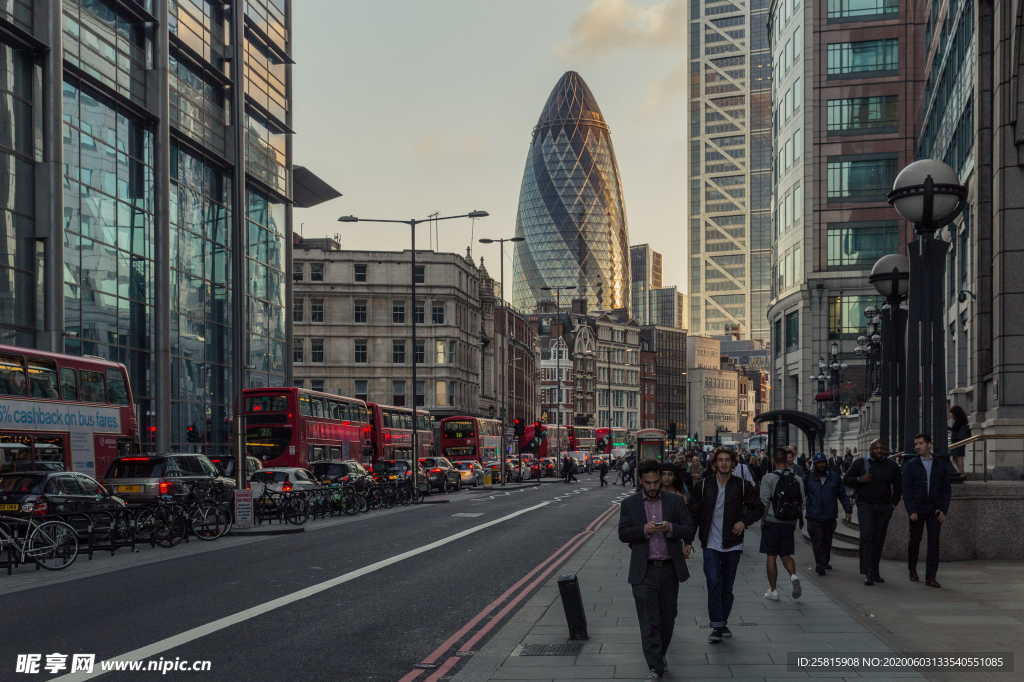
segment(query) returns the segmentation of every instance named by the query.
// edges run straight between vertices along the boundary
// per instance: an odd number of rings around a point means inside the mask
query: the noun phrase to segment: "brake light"
[[[346,482],[350,480],[350,478],[347,474],[346,476],[343,476],[341,480]]]
[[[152,459],[148,457],[123,457],[120,461],[149,461]]]
[[[252,410],[253,411],[262,411],[263,407],[259,404],[258,403],[253,405]]]
[[[158,485],[160,496],[170,494],[172,483],[168,481],[160,481]]]
[[[282,491],[285,492],[291,492],[293,489],[293,484],[289,481],[285,481],[282,486]]]
[[[443,471],[439,468],[435,468],[431,470],[431,473],[440,473]]]
[[[412,475],[412,471],[411,470],[407,470],[405,473],[406,476],[410,476]]]

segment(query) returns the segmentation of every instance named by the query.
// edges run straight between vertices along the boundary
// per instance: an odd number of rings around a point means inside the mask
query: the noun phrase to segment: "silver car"
[[[232,491],[235,487],[235,480],[223,476],[205,455],[196,453],[170,453],[163,455],[144,455],[119,457],[112,462],[102,482],[111,493],[123,499],[130,504],[151,503],[165,495],[179,495],[187,493],[191,487],[208,485],[216,480]]]

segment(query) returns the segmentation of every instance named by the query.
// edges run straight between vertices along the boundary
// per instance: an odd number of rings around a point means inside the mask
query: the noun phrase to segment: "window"
[[[364,401],[368,400],[368,380],[362,379],[356,379],[354,382],[354,397]]]
[[[448,358],[449,364],[457,364],[458,360],[456,352],[457,350],[457,342],[453,340],[448,342]]]
[[[859,158],[833,158],[827,162],[827,197],[829,201],[857,201],[880,202],[885,201],[887,195],[890,190],[897,171],[895,156]]]
[[[353,323],[367,323],[367,300],[354,300],[353,305]]]
[[[323,392],[324,388],[324,380],[320,379],[313,379],[310,384],[311,390]]]
[[[303,379],[295,379],[293,382],[293,386],[301,388],[304,387],[305,383]]]
[[[414,282],[418,284],[425,283],[425,265],[416,265],[414,272]]]
[[[828,334],[830,339],[854,339],[859,335],[865,333],[868,321],[864,312],[869,307],[879,308],[886,302],[879,296],[829,296],[828,301]]]
[[[129,404],[129,398],[126,380],[121,370],[112,368],[107,370],[106,374],[107,386],[107,399],[111,404],[125,405]]]
[[[829,78],[839,78],[874,72],[889,72],[899,70],[899,47],[898,38],[877,40],[828,44],[827,49],[827,74]]]
[[[448,364],[447,347],[447,343],[443,340],[435,340],[435,364],[441,365]]]
[[[435,302],[432,303],[432,322],[435,324],[445,324],[445,304],[442,302]]]
[[[304,321],[304,316],[305,300],[301,298],[295,298],[293,302],[293,322],[300,323]]]
[[[393,391],[392,404],[396,406],[405,406],[405,394],[406,382],[397,380],[392,382],[393,384]]]
[[[404,364],[406,361],[406,344],[404,340],[393,340],[393,364]]]
[[[52,399],[59,399],[57,370],[53,362],[33,359],[28,359],[27,364],[30,393],[32,397]],[[126,402],[123,396],[121,401],[110,401],[113,402]],[[123,390],[123,380],[121,384]],[[118,372],[113,370],[116,375]]]
[[[300,364],[305,362],[304,355],[304,339],[298,338],[294,338],[292,349],[293,351],[293,363]]]
[[[106,392],[105,390],[103,373],[79,370],[79,392],[81,400],[87,402],[104,402]]]
[[[363,364],[368,362],[368,355],[367,340],[363,339],[354,340],[354,362],[357,363]]]
[[[880,18],[886,15],[899,14],[899,0],[828,0],[827,17],[829,21],[848,19],[855,19],[859,20],[875,18]]]
[[[799,349],[799,312],[797,311],[785,315],[785,344],[786,352],[794,351]]]
[[[435,385],[435,404],[438,406],[448,406],[448,396],[446,384],[445,380],[436,380]]]
[[[857,266],[867,268],[872,266],[881,256],[896,252],[899,247],[900,237],[898,224],[894,222],[858,222],[854,223],[829,224],[827,228],[827,266],[833,268]]]
[[[310,277],[310,281],[324,281],[324,263],[309,263]]]
[[[354,281],[359,282],[367,282],[367,264],[362,263],[354,264]]]
[[[782,331],[782,318],[778,318],[773,323],[772,345],[774,349],[775,356],[777,357],[781,354],[783,346]]]
[[[421,302],[417,302],[415,309],[415,324],[425,324],[425,303]]]
[[[61,393],[64,400],[78,400],[77,379],[75,370],[71,368],[62,368],[60,373],[61,375]]]
[[[421,380],[417,380],[415,383],[415,402],[417,407],[425,405],[425,382]]]
[[[293,264],[293,281],[304,281],[304,268],[305,264],[301,262],[298,262]]]
[[[405,305],[404,301],[394,301],[392,314],[393,318],[393,323],[397,324],[401,324],[405,322]]]
[[[310,362],[315,363],[324,363],[324,338],[310,338]]]
[[[312,298],[310,301],[310,318],[312,322],[324,322],[325,317],[324,312],[324,299],[320,298]]]
[[[826,104],[827,120],[827,131],[829,135],[858,134],[869,132],[895,132],[899,120],[898,97],[893,95],[828,100]]]
[[[17,356],[0,356],[0,394],[7,395],[25,395],[27,384],[21,357]]]
[[[425,341],[418,339],[415,343],[415,360],[414,360],[417,364],[421,364],[425,363]]]

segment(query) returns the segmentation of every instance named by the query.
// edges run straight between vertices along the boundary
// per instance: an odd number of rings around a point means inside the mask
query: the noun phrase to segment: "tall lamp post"
[[[967,191],[952,168],[939,160],[926,159],[912,162],[899,173],[887,200],[902,217],[915,225],[916,238],[908,245],[910,269],[906,388],[904,397],[905,429],[903,435],[903,452],[912,452],[914,433],[923,432],[931,435],[937,456],[947,455],[948,447],[946,430],[945,341],[943,326],[943,274],[948,243],[935,237],[935,232],[953,221],[962,210],[967,196]]]
[[[906,256],[899,254],[889,254],[880,258],[873,266],[869,280],[886,302],[881,309],[881,353],[880,392],[881,399],[880,436],[891,449],[902,445],[905,420],[905,415],[902,409],[905,398],[905,375],[902,369],[906,363],[904,351],[907,317],[907,313],[902,306],[902,302],[907,296],[909,287],[910,261]]]
[[[880,392],[881,356],[881,341],[880,328],[881,322],[880,311],[873,306],[869,306],[864,311],[867,322],[867,334],[858,336],[854,351],[865,359],[865,388],[868,399]]]
[[[558,336],[559,346],[557,349],[556,362],[557,388],[556,403],[559,419],[561,421],[561,395],[562,385],[560,369],[561,349],[565,347],[564,341],[562,339],[562,332]],[[572,291],[576,289],[576,285],[567,285],[563,286],[542,286],[541,290],[555,292],[556,302],[556,316],[560,313],[561,309],[560,302],[560,295],[562,291]],[[560,448],[561,444],[559,435],[559,440],[555,448]],[[560,434],[560,431],[556,429],[556,433]],[[557,427],[563,424],[556,424]],[[558,457],[561,454],[559,450]]]
[[[396,219],[374,219],[360,218],[353,215],[343,216],[338,219],[339,222],[353,223],[358,222],[395,223],[409,225],[411,242],[410,280],[412,313],[410,317],[411,321],[412,359],[411,367],[413,404],[412,409],[413,424],[412,435],[411,471],[412,495],[416,496],[418,481],[418,418],[416,400],[417,370],[416,347],[416,228],[419,223],[460,218],[478,218],[487,217],[489,213],[483,210],[474,210],[464,214],[431,218],[402,220]]]
[[[504,243],[509,242],[515,243],[524,241],[524,237],[513,237],[509,238],[482,238],[477,241],[483,244],[499,243],[500,253],[500,282],[504,332],[501,345],[502,383],[501,418],[502,427],[501,442],[500,475],[503,487],[505,484],[505,461],[508,455],[507,449],[506,432],[508,426],[507,403],[507,357],[506,357],[509,334],[508,308],[504,298],[505,291],[504,278]],[[521,479],[521,457],[520,459],[520,481]]]

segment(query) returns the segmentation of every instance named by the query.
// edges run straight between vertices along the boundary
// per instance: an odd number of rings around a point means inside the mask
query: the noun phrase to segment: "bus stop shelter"
[[[768,454],[774,453],[776,448],[792,444],[789,440],[789,426],[794,426],[802,432],[807,440],[808,449],[806,454],[812,457],[814,453],[823,452],[826,425],[824,421],[815,415],[795,410],[787,410],[783,409],[766,412],[755,417],[754,421],[759,424],[766,423],[768,435]]]

